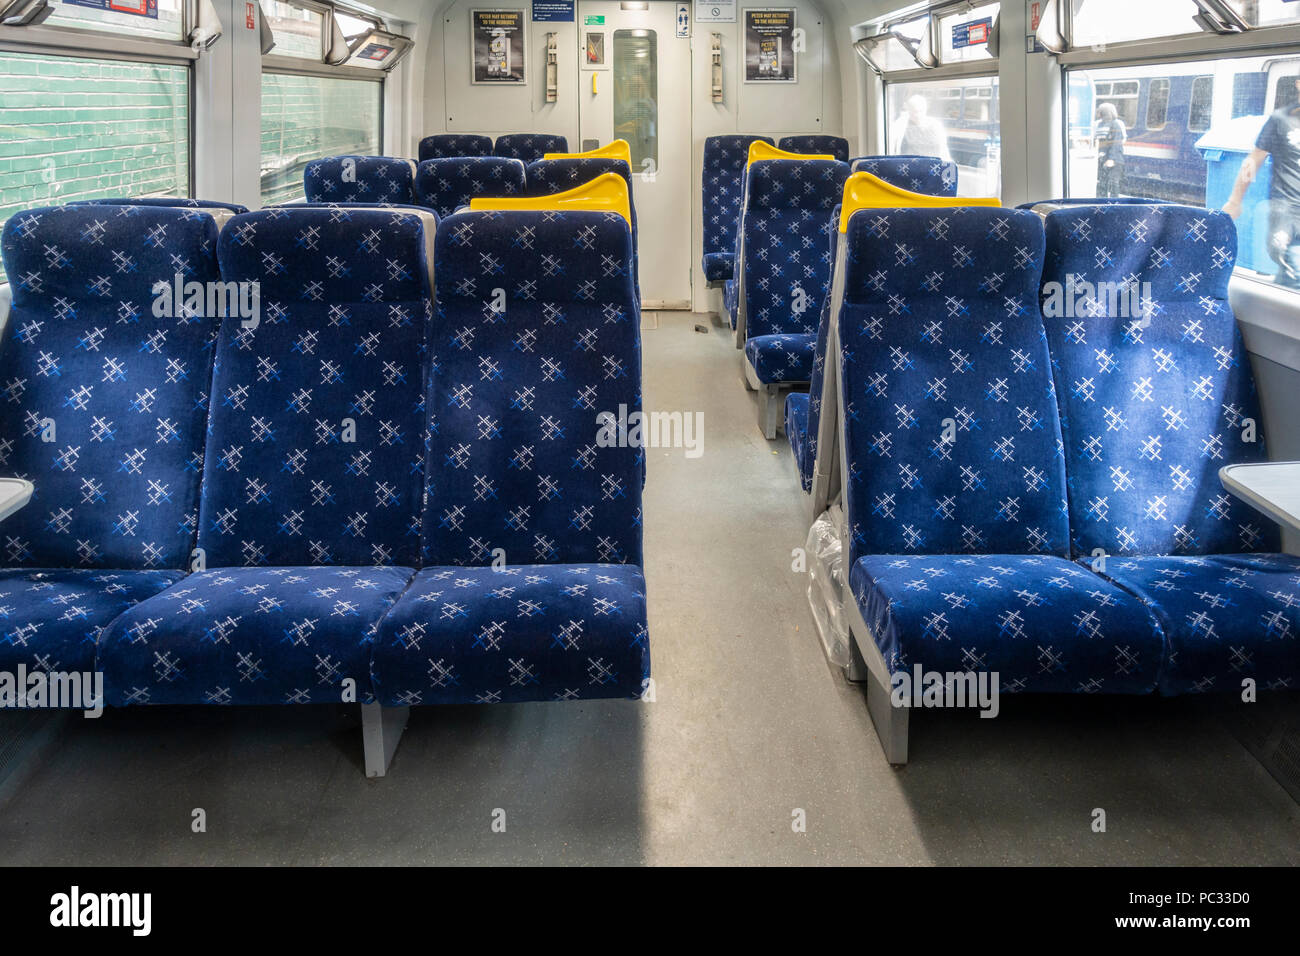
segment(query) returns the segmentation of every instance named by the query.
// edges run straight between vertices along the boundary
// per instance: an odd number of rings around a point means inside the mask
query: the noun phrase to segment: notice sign
[[[795,49],[795,9],[747,9],[743,11],[745,46],[745,82],[797,82]]]
[[[696,20],[700,22],[736,22],[736,0],[696,0]]]
[[[957,24],[952,27],[952,49],[958,49],[980,45],[988,43],[992,25],[992,17],[974,21],[970,21]]]
[[[63,0],[64,3],[99,10],[157,19],[158,15],[157,0]]]
[[[575,22],[575,0],[532,0],[532,21],[537,22]]]
[[[524,11],[520,9],[471,10],[471,40],[472,84],[510,83],[526,86]]]

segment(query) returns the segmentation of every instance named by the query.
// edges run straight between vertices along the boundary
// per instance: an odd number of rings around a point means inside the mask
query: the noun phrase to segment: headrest
[[[747,167],[757,161],[778,159],[835,161],[835,157],[830,154],[810,154],[788,151],[777,148],[765,140],[754,140],[749,146],[746,163]]]
[[[623,139],[617,139],[605,145],[589,151],[576,153],[556,152],[547,152],[542,158],[548,160],[589,158],[604,158],[622,160],[631,168],[631,153],[629,143]]]
[[[909,207],[944,207],[967,206],[1001,207],[1000,200],[992,197],[944,197],[915,193],[893,185],[867,172],[857,172],[848,177],[844,185],[839,229],[842,233],[847,231],[848,224],[854,213],[863,209],[879,209]]]
[[[763,160],[753,165],[746,175],[746,201],[748,209],[781,208],[830,210],[841,201],[844,183],[848,175],[848,166],[843,162],[805,157],[794,160]]]
[[[630,231],[632,223],[627,183],[620,175],[611,172],[603,174],[573,189],[544,196],[528,197],[476,197],[470,201],[470,209],[474,211],[582,211],[611,212],[622,216]]]

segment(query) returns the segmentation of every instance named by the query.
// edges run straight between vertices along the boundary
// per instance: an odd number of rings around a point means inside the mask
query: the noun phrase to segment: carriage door
[[[580,149],[586,150],[621,137],[631,146],[634,202],[637,214],[641,288],[644,309],[690,309],[691,296],[691,138],[691,41],[678,26],[678,4],[665,2],[625,3],[615,0],[579,0],[577,15],[579,54]]]

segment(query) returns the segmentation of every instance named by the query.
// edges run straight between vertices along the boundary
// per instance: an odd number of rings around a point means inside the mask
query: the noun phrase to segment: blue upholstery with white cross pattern
[[[851,172],[867,172],[894,186],[913,192],[938,196],[956,196],[958,183],[958,171],[955,163],[935,157],[912,155],[859,157],[851,161]]]
[[[776,143],[779,149],[789,152],[809,154],[824,154],[833,156],[837,161],[846,162],[850,159],[848,139],[838,136],[823,134],[804,134],[784,137]]]
[[[1091,556],[1098,547],[1108,554],[1192,554],[1277,550],[1277,530],[1254,510],[1222,489],[1216,473],[1223,464],[1267,460],[1258,401],[1248,359],[1226,293],[1235,258],[1236,231],[1226,214],[1175,205],[1077,206],[1052,212],[1043,220],[1048,240],[1042,304],[1062,411],[1074,554]]]
[[[1227,285],[1235,262],[1236,230],[1225,214],[1175,204],[1076,204],[1049,213],[1044,220],[1048,239],[1042,306],[1051,346],[1065,440],[1073,550],[1080,560],[1144,602],[1160,626],[1167,651],[1159,682],[1162,693],[1240,692],[1247,677],[1264,689],[1300,687],[1300,596],[1300,562],[1277,551],[1277,526],[1223,489],[1217,474],[1221,465],[1267,460],[1258,396],[1236,321],[1227,300]]]
[[[627,161],[605,157],[574,157],[552,160],[539,160],[527,165],[525,194],[532,196],[545,196],[572,189],[606,173],[614,173],[622,177],[627,185],[631,218],[633,277],[639,277],[637,216],[631,171]]]
[[[31,503],[5,520],[3,562],[9,566],[180,570],[188,565],[195,536],[215,323],[175,296],[176,281],[207,284],[217,278],[217,228],[212,216],[199,210],[137,206],[81,205],[39,208],[17,214],[6,223],[1,247],[14,298],[0,359],[0,470],[34,482]]]
[[[185,208],[229,211],[234,214],[240,214],[248,211],[246,207],[239,204],[189,198],[153,197],[118,197],[99,199],[74,201],[67,204],[72,206],[81,205],[147,206]]]
[[[809,382],[823,301],[829,294],[831,268],[827,237],[833,228],[832,211],[840,201],[849,169],[845,163],[822,160],[769,160],[753,163],[747,174],[740,260],[746,327],[745,356],[763,384]]]
[[[743,178],[750,145],[757,140],[773,144],[771,137],[748,135],[728,135],[706,137],[703,155],[702,184],[702,213],[703,219],[702,244],[702,267],[707,281],[732,280],[741,207],[744,195]]]
[[[1029,212],[962,208],[862,210],[847,225],[843,304],[838,317],[845,410],[841,430],[848,470],[846,494],[852,593],[889,670],[997,672],[1003,691],[1143,693],[1154,689],[1162,651],[1161,635],[1143,606],[1134,597],[1068,560],[1064,462],[1046,338],[1036,306],[1044,242],[1040,218]]]
[[[440,218],[446,218],[477,196],[490,197],[505,197],[522,195],[525,187],[525,166],[519,160],[487,156],[476,158],[448,158],[425,160],[419,164],[415,182],[415,195],[417,203],[435,210]]]
[[[422,162],[433,159],[465,157],[486,157],[492,155],[493,142],[490,136],[470,134],[437,134],[422,138],[418,146],[418,160]]]
[[[428,333],[432,304],[427,250],[434,220],[432,213],[381,209],[280,207],[234,218],[222,232],[218,253],[225,280],[261,282],[261,323],[249,328],[236,317],[223,322],[218,340],[198,536],[205,568],[119,617],[101,637],[99,657],[109,703],[252,704],[339,701],[368,697],[370,649],[376,624],[408,582],[419,557],[427,432],[425,409]]]
[[[639,314],[631,274],[631,238],[626,220],[608,212],[462,212],[444,222],[436,240],[437,291],[432,383],[428,403],[434,438],[429,451],[424,568],[382,623],[374,651],[373,680],[381,703],[456,703],[639,696],[649,668],[641,558],[641,495],[643,452],[627,435],[628,416],[640,410]]]
[[[526,164],[542,159],[546,153],[564,153],[569,151],[566,137],[562,135],[541,133],[516,133],[502,135],[496,139],[493,150],[495,156],[517,159]]]
[[[304,173],[304,192],[307,202],[346,203],[359,202],[409,204],[414,201],[414,181],[416,164],[409,159],[377,156],[358,156],[349,155],[324,158],[307,163]]]

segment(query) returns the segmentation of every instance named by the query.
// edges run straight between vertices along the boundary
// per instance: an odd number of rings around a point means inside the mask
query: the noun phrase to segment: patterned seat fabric
[[[97,637],[123,610],[180,579],[194,545],[215,324],[188,309],[184,299],[170,311],[158,298],[157,282],[174,294],[176,279],[206,283],[216,278],[217,227],[211,215],[175,208],[88,204],[21,212],[9,220],[0,243],[13,294],[6,345],[0,355],[0,468],[34,483],[33,500],[4,522],[4,570],[0,570],[0,671],[86,672],[93,669]]]
[[[246,207],[238,204],[216,201],[185,198],[149,197],[133,198],[114,198],[74,201],[66,205],[85,205],[144,206],[223,210],[236,214],[240,214],[248,211]]]
[[[517,159],[526,164],[542,159],[545,153],[561,153],[568,152],[567,138],[561,135],[540,133],[518,133],[502,135],[496,139],[492,155],[496,156]]]
[[[225,280],[261,282],[261,322],[254,328],[226,319],[218,339],[198,537],[207,568],[125,613],[102,636],[99,658],[110,703],[234,703],[342,701],[347,679],[356,683],[356,699],[366,699],[372,629],[410,578],[419,556],[427,431],[424,401],[431,294],[428,251],[434,221],[431,212],[338,208],[267,209],[233,219],[221,233],[219,256]]]
[[[135,603],[156,594],[184,576],[179,570],[166,571],[58,569],[34,570],[0,569],[0,670],[13,674],[21,664],[30,672],[85,672],[94,669],[97,639],[107,625]]]
[[[643,456],[616,424],[640,408],[640,356],[637,306],[630,274],[630,230],[621,216],[593,212],[465,212],[446,220],[436,240],[436,365],[428,404],[437,437],[429,456],[424,568],[382,623],[374,654],[373,681],[381,703],[428,702],[453,703],[638,696],[649,669],[641,559],[641,484]],[[493,309],[494,289],[505,290],[505,309]]]
[[[996,671],[1005,691],[1152,691],[1162,646],[1147,611],[1128,594],[1068,562],[1064,464],[1047,344],[1037,306],[1044,239],[1040,218],[1032,213],[983,208],[867,210],[854,215],[847,230],[843,304],[838,315],[845,411],[841,427],[849,474],[847,500],[852,588],[871,633],[891,669]]]
[[[334,156],[313,161],[307,164],[304,173],[304,191],[307,202],[344,203],[386,203],[409,204],[414,202],[414,183],[416,164],[409,159],[375,156]]]
[[[790,152],[810,154],[827,154],[833,156],[837,161],[846,162],[850,159],[848,140],[838,136],[822,134],[805,134],[785,137],[777,143],[778,148]]]
[[[1227,215],[1176,205],[1082,206],[1053,212],[1043,220],[1048,240],[1042,303],[1062,409],[1073,548],[1076,555],[1183,554],[1277,550],[1277,530],[1254,510],[1222,490],[1217,469],[1229,463],[1267,460],[1257,395],[1237,325],[1227,300],[1227,285],[1235,259],[1236,230]]]
[[[823,378],[832,318],[832,296],[829,292],[823,299],[811,369],[809,391],[806,395],[791,393],[787,398],[785,426],[803,491],[810,491],[816,462],[823,397]],[[827,254],[831,273],[828,279],[828,289],[833,286],[835,263],[839,236],[838,225],[841,207],[837,205],[831,212],[831,227],[828,231],[828,245]]]
[[[31,210],[11,217],[4,230],[3,255],[13,294],[6,346],[0,354],[0,395],[3,399],[0,469],[36,485],[31,502],[4,521],[4,562],[10,566],[180,570],[188,566],[195,536],[215,323],[173,300],[176,281],[206,283],[217,279],[217,227],[212,217],[199,211],[141,206],[82,205]],[[155,287],[167,290],[161,302]]]
[[[820,160],[779,160],[757,162],[748,170],[740,255],[741,285],[746,324],[746,356],[763,384],[809,381],[823,301],[829,293],[831,267],[827,236],[835,226],[831,215],[841,198],[848,168],[844,163]]]
[[[477,196],[503,197],[523,194],[526,180],[524,164],[518,160],[487,156],[479,158],[449,158],[426,160],[419,163],[415,183],[415,195],[417,203],[435,210],[440,218],[446,218]]]
[[[723,311],[730,327],[736,329],[738,311],[739,281],[733,278],[726,278],[723,284]]]
[[[767,136],[731,135],[707,137],[704,145],[702,180],[703,238],[702,267],[708,281],[730,280],[733,276],[735,249],[743,192],[743,177],[750,144],[758,139],[771,145],[774,141]]]
[[[1056,210],[1044,218],[1048,241],[1043,304],[1062,412],[1074,553],[1146,604],[1163,631],[1167,658],[1160,674],[1160,691],[1169,694],[1239,690],[1246,677],[1267,688],[1300,686],[1300,606],[1295,597],[1300,578],[1295,557],[1273,553],[1280,543],[1276,526],[1222,489],[1217,471],[1224,464],[1267,460],[1258,401],[1249,362],[1226,294],[1235,258],[1236,229],[1225,214],[1170,204],[1106,204]]]
[[[528,164],[526,171],[526,194],[533,196],[545,196],[572,189],[601,175],[612,172],[621,176],[627,184],[632,226],[632,261],[634,278],[639,278],[638,240],[637,217],[631,170],[626,161],[601,157],[583,157],[569,159],[541,160]]]
[[[418,158],[421,163],[427,160],[464,157],[487,157],[492,155],[493,143],[491,137],[471,134],[438,134],[421,139],[418,148]]]
[[[935,157],[908,155],[890,156],[868,156],[854,159],[851,164],[852,173],[867,172],[894,186],[913,192],[938,196],[957,196],[958,172],[956,163]]]

